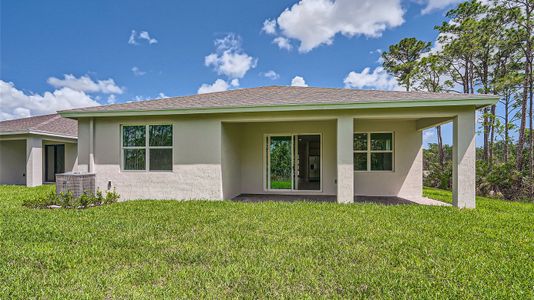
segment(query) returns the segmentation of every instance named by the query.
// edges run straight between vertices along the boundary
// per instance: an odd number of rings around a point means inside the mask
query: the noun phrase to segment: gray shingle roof
[[[341,104],[374,103],[398,101],[427,101],[480,99],[481,100],[494,99],[494,96],[451,93],[408,92],[396,91],[360,90],[337,88],[299,87],[281,86],[269,86],[267,87],[247,88],[228,91],[143,101],[75,109],[59,112],[64,113],[143,111],[180,110],[255,107],[260,106],[264,107],[273,106],[308,105]]]
[[[32,117],[10,120],[0,122],[0,133],[4,134],[29,133],[40,133],[64,136],[76,138],[77,136],[77,122],[78,121],[61,117],[59,114],[52,114],[48,115],[44,115]]]

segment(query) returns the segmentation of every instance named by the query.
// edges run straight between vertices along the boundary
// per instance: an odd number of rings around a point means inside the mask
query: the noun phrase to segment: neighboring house
[[[45,182],[55,182],[55,174],[73,170],[77,162],[77,124],[75,120],[63,118],[57,114],[52,114],[0,122],[0,184],[24,184],[28,186],[37,186]]]
[[[454,204],[459,207],[475,207],[475,135],[476,109],[494,104],[498,101],[496,96],[413,92],[377,91],[325,88],[273,86],[243,89],[205,94],[60,111],[61,116],[78,120],[78,171],[96,172],[96,186],[102,190],[115,187],[123,199],[230,199],[241,194],[336,195],[339,203],[353,202],[355,195],[396,196],[409,199],[422,198],[422,130],[453,121],[454,162],[453,167]]]

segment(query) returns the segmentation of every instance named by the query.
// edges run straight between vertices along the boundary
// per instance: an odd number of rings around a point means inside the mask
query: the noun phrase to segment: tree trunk
[[[523,167],[523,156],[525,141],[526,118],[527,112],[527,102],[529,91],[529,69],[528,62],[525,62],[525,79],[524,79],[522,96],[521,105],[521,117],[519,131],[519,135],[517,147],[516,152],[516,168],[521,171]]]
[[[437,126],[436,128],[437,132],[438,145],[439,161],[440,166],[442,169],[443,171],[444,165],[444,154],[443,143],[442,139],[441,126]]]
[[[489,128],[490,132],[488,151],[488,162],[490,170],[492,169],[493,163],[493,149],[495,134],[495,121],[496,105],[492,105],[491,109],[490,124]]]
[[[504,120],[505,126],[504,131],[505,136],[504,151],[504,162],[508,164],[509,152],[509,128],[508,130],[509,124],[509,103],[510,99],[509,95],[506,95],[505,102],[505,116],[504,114],[505,122]]]

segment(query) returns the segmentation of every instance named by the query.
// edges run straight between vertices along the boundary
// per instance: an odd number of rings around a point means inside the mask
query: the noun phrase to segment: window
[[[389,132],[387,133],[355,133],[353,138],[354,158],[354,171],[393,171],[393,133]]]
[[[122,126],[122,142],[123,170],[134,171],[143,171],[147,170],[154,171],[168,171],[172,170],[172,139],[173,141],[172,125],[136,125],[134,126]]]

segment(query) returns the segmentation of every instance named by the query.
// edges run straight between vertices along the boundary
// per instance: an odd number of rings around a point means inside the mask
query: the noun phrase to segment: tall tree
[[[396,78],[400,85],[405,87],[407,92],[411,90],[413,83],[413,78],[417,71],[419,61],[423,53],[428,52],[430,49],[431,43],[418,40],[415,38],[404,38],[398,43],[390,46],[389,49],[382,54],[383,62],[383,67]]]
[[[429,55],[422,57],[419,63],[417,75],[415,75],[416,89],[421,90],[425,90],[431,92],[442,92],[448,88],[452,87],[452,83],[450,80],[446,80],[446,77],[449,67],[444,60],[442,55],[438,54],[429,54]],[[436,129],[438,144],[439,163],[441,168],[444,168],[445,162],[445,158],[441,128],[441,126],[437,126]]]
[[[516,168],[522,171],[524,164],[525,136],[527,120],[527,109],[530,101],[532,108],[533,88],[533,81],[532,68],[534,55],[533,51],[534,35],[534,0],[499,0],[495,3],[505,8],[512,16],[510,24],[514,31],[517,44],[523,54],[522,60],[524,72],[521,101],[521,116],[518,136],[518,142],[516,152]],[[532,147],[531,134],[529,140],[530,166],[532,166],[533,152]],[[530,167],[530,178],[532,182],[532,167]],[[529,123],[532,123],[532,113],[529,113],[530,117]]]

